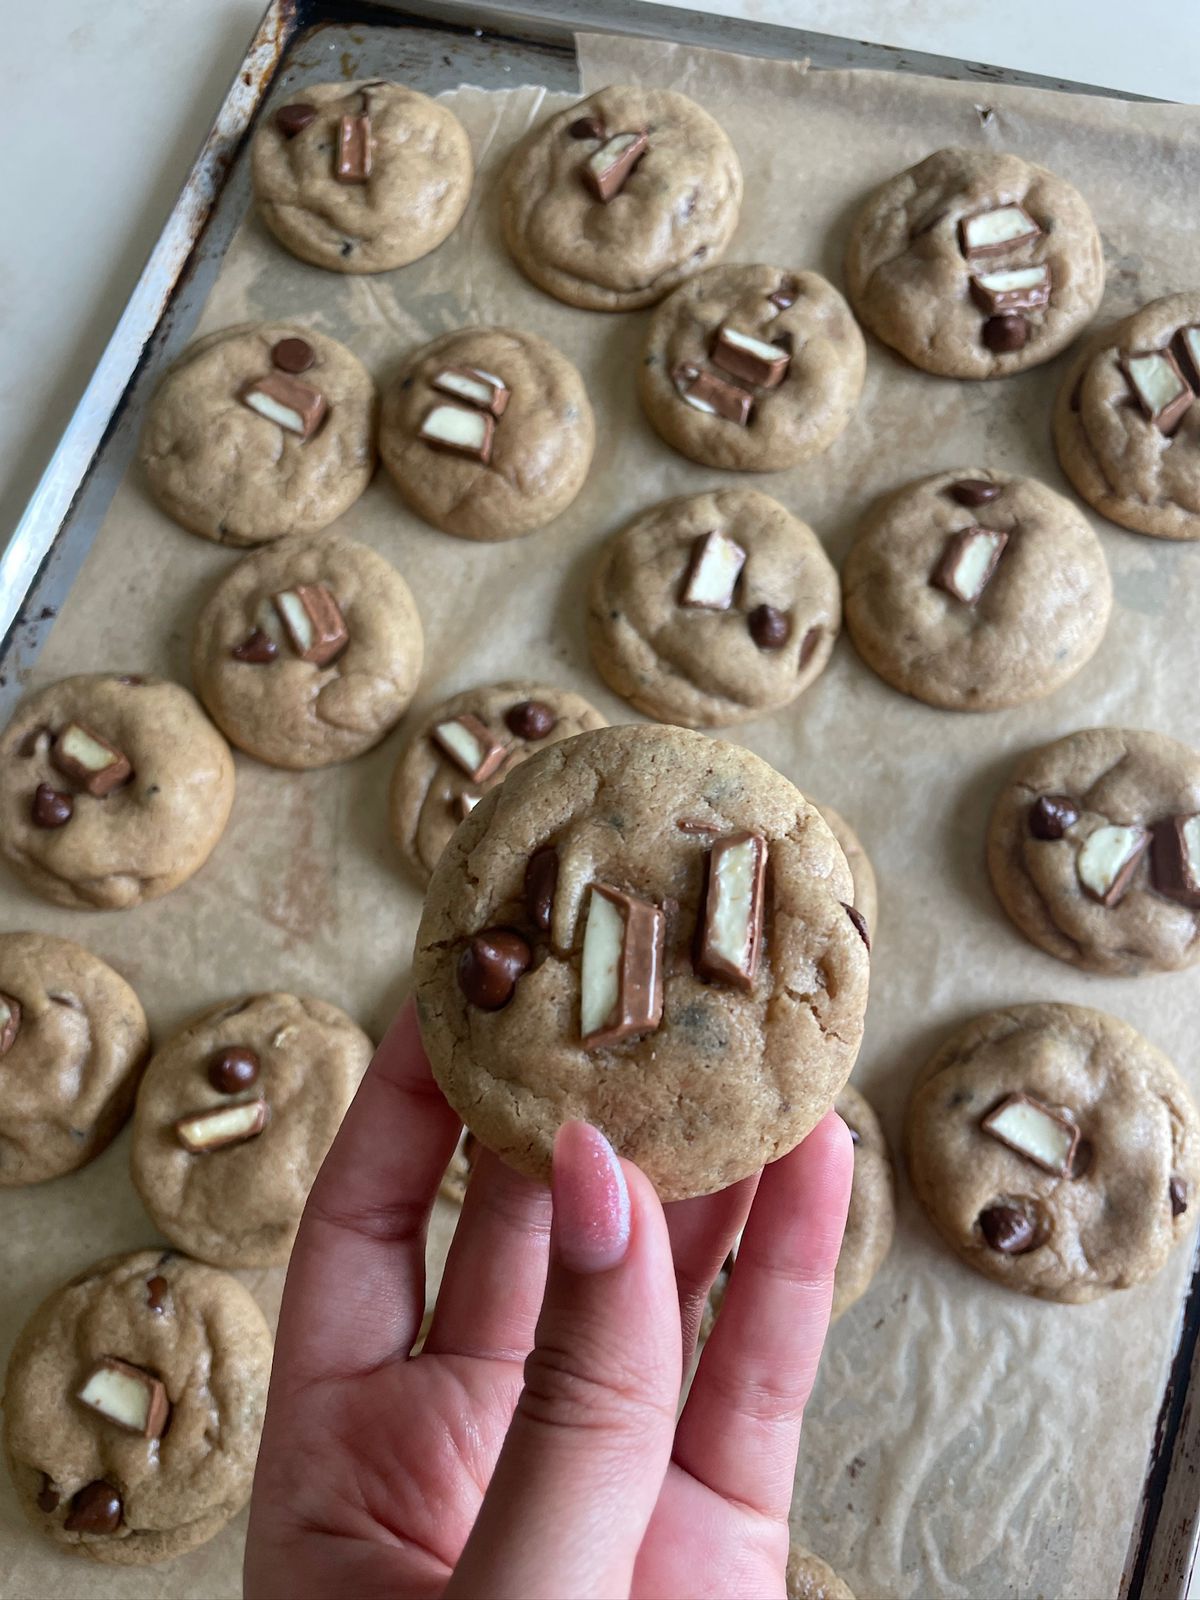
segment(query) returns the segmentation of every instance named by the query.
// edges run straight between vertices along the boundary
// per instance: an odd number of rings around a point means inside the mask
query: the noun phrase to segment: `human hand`
[[[850,1186],[853,1147],[844,1124],[831,1112],[794,1152],[720,1194],[662,1207],[647,1178],[582,1122],[559,1130],[550,1189],[510,1170],[485,1150],[476,1162],[422,1353],[411,1355],[423,1319],[425,1233],[434,1198],[460,1127],[433,1080],[407,1006],[381,1045],[312,1190],[288,1272],[247,1541],[244,1583],[249,1600],[438,1597],[610,1600],[620,1597],[783,1596],[791,1493],[801,1422],[825,1335]],[[690,1358],[708,1288],[745,1220],[735,1271],[682,1413],[676,1418],[685,1357]]]

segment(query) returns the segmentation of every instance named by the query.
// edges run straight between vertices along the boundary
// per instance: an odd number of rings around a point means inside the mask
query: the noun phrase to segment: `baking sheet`
[[[793,1519],[797,1533],[867,1596],[1085,1596],[1117,1592],[1190,1263],[1181,1250],[1154,1284],[1088,1307],[1029,1304],[961,1268],[934,1239],[901,1183],[897,1244],[873,1288],[835,1327],[806,1426]],[[335,277],[292,259],[250,217],[235,239],[198,333],[250,318],[287,317],[345,340],[384,384],[415,345],[465,322],[505,321],[546,335],[579,364],[598,410],[598,445],[590,482],[554,527],[512,544],[485,547],[448,538],[411,517],[382,474],[337,527],[388,555],[414,587],[428,645],[417,711],[473,681],[541,674],[584,692],[615,721],[630,718],[589,667],[583,632],[584,590],[600,542],[639,509],[667,495],[754,482],[812,522],[838,563],[872,497],[911,476],[955,466],[988,465],[1065,486],[1049,445],[1049,404],[1064,361],[994,386],[928,379],[871,341],[864,401],[848,432],[816,463],[767,478],[740,478],[691,465],[659,442],[637,408],[633,380],[648,313],[614,317],[575,311],[539,293],[515,271],[499,239],[496,178],[511,144],[560,99],[531,88],[496,94],[466,88],[447,98],[471,133],[479,171],[470,209],[452,240],[424,262],[377,279]],[[913,704],[875,680],[843,639],[822,679],[789,711],[731,732],[857,825],[880,875],[881,909],[867,1036],[855,1075],[897,1144],[909,1080],[939,1039],[973,1012],[1010,1001],[1062,999],[1112,1009],[1168,1051],[1200,1092],[1186,1009],[1197,997],[1196,973],[1126,981],[1091,978],[1040,955],[1013,931],[991,897],[982,863],[982,832],[993,792],[1020,751],[1084,724],[1127,722],[1200,743],[1200,706],[1187,690],[1200,667],[1188,605],[1200,551],[1125,535],[1097,521],[1115,576],[1117,607],[1102,651],[1074,682],[1030,708],[962,717]],[[845,231],[864,192],[893,171],[948,142],[1015,151],[1058,170],[1090,198],[1106,242],[1109,314],[1186,284],[1200,163],[1200,115],[1196,111],[873,73],[804,73],[801,66],[593,36],[580,41],[585,91],[614,80],[669,85],[697,96],[728,129],[746,168],[743,218],[726,258],[821,269],[838,284]],[[253,987],[305,988],[343,1005],[377,1037],[403,994],[420,902],[387,838],[385,792],[399,736],[369,756],[328,772],[282,774],[238,756],[238,793],[229,829],[207,867],[179,892],[130,913],[82,915],[44,906],[6,877],[0,887],[3,923],[79,938],[123,971],[144,999],[158,1041],[199,1007]],[[122,486],[31,680],[35,686],[74,670],[161,671],[188,683],[188,639],[202,601],[237,556],[184,533],[153,508],[136,469]],[[127,1180],[128,1134],[88,1170],[37,1189],[0,1195],[7,1292],[0,1310],[0,1354],[45,1292],[89,1261],[155,1237]],[[0,1592],[5,1596],[236,1596],[239,1592],[243,1517],[206,1547],[168,1567],[140,1571],[89,1567],[58,1555],[27,1530],[6,1479],[0,1489]],[[245,1275],[271,1314],[281,1286],[279,1271]]]

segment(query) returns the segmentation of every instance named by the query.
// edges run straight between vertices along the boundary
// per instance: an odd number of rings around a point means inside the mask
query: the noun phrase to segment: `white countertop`
[[[52,0],[51,5],[11,5],[5,18],[3,67],[10,159],[0,166],[0,213],[5,219],[0,305],[4,358],[0,387],[0,547],[5,543],[99,356],[259,20],[266,0]],[[769,0],[689,0],[695,9],[886,43],[1180,100],[1200,101],[1200,4],[1189,0],[1009,0]]]

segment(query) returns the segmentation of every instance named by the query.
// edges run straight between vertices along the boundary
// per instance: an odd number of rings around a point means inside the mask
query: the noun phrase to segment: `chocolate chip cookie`
[[[890,685],[928,704],[947,709],[987,712],[1048,695],[1080,670],[1101,644],[1112,606],[1112,586],[1103,550],[1089,523],[1069,500],[1032,480],[974,467],[923,478],[889,495],[865,521],[842,571],[846,627],[864,661]]]
[[[140,446],[140,457],[151,491],[163,510],[184,528],[222,544],[247,547],[287,535],[317,533],[354,504],[368,484],[375,466],[376,396],[372,378],[351,351],[328,336],[288,323],[242,324],[209,335],[194,343],[168,372],[150,404]]]
[[[846,255],[847,294],[859,318],[874,334],[919,368],[937,375],[973,379],[1007,376],[1050,359],[1073,340],[1099,307],[1105,276],[1100,238],[1086,201],[1070,184],[1043,168],[1010,154],[948,147],[888,180],[870,196],[852,227]]]
[[[252,145],[252,178],[260,216],[282,244],[295,255],[318,266],[346,273],[372,273],[402,266],[433,251],[457,225],[469,198],[473,173],[471,147],[463,126],[446,107],[414,90],[395,83],[375,81],[305,85],[263,120]]]
[[[94,674],[61,679],[24,699],[0,739],[0,851],[15,871],[42,897],[72,909],[121,909],[161,896],[187,879],[203,865],[223,832],[234,798],[234,765],[227,745],[186,689],[162,679]]]
[[[0,934],[0,1188],[37,1183],[78,1169],[99,1155],[116,1135],[132,1109],[138,1078],[150,1051],[146,1017],[134,991],[110,966],[74,942],[33,931]]]
[[[517,265],[537,285],[566,303],[587,309],[621,311],[654,304],[694,272],[719,258],[736,227],[743,190],[739,160],[723,130],[697,103],[674,91],[610,85],[535,127],[516,148],[503,176],[501,217],[506,241]]]
[[[153,1055],[138,1092],[130,1162],[133,1180],[156,1226],[178,1247],[215,1265],[241,1268],[284,1264],[288,1258],[307,1195],[372,1054],[371,1040],[341,1009],[313,997],[270,992],[213,1007],[200,1015]]]
[[[389,813],[391,833],[413,875],[424,886],[454,831],[487,791],[501,783],[515,766],[546,745],[608,724],[586,700],[571,691],[529,680],[474,687],[436,705],[414,728],[398,758],[391,783]]]
[[[647,416],[662,439],[693,461],[717,468],[769,472],[794,466],[824,451],[850,422],[862,389],[865,367],[865,342],[843,297],[820,275],[760,265],[718,265],[697,274],[660,305],[650,321],[639,376],[640,394]]]
[[[19,1337],[8,1366],[4,1395],[5,1446],[17,1496],[30,1521],[63,1551],[107,1564],[140,1565],[174,1558],[210,1539],[248,1501],[265,1408],[272,1344],[262,1314],[246,1289],[231,1276],[157,1248],[106,1259],[78,1275],[41,1304]]]
[[[526,1173],[546,1177],[555,1130],[566,1119],[582,1118],[599,1126],[621,1154],[640,1164],[666,1201],[721,1189],[791,1149],[828,1109],[849,1073],[861,1036],[870,958],[847,908],[854,888],[844,855],[815,808],[785,779],[748,751],[678,728],[638,725],[589,732],[536,753],[481,800],[450,841],[432,877],[416,944],[414,975],[420,1031],[438,1083],[480,1142]]]
[[[273,765],[297,770],[354,758],[380,741],[402,716],[417,688],[423,653],[423,634],[415,603],[407,583],[385,558],[365,546],[328,532],[318,538],[284,540],[239,562],[224,578],[200,614],[192,643],[192,671],[201,699],[220,728],[236,746]]]
[[[851,904],[864,920],[867,940],[874,941],[878,914],[877,881],[872,864],[856,832],[843,816],[832,807],[813,802],[843,851],[852,875],[853,893]]]
[[[415,353],[384,398],[380,445],[384,464],[409,507],[434,526],[462,538],[494,542],[526,535],[558,517],[580,493],[591,462],[596,437],[593,413],[579,373],[551,344],[535,335],[497,327],[471,327],[445,334]]]
[[[1102,514],[1125,528],[1163,538],[1190,540],[1200,538],[1200,291],[1157,299],[1090,340],[1069,368],[1058,395],[1054,419],[1055,442],[1061,466],[1079,495]]]
[[[786,1572],[786,1600],[855,1600],[855,1596],[846,1584],[828,1564],[803,1547],[793,1542],[789,1550]]]
[[[1027,938],[1047,952],[1086,970],[1117,975],[1181,969],[1200,959],[1200,756],[1180,743],[1159,733],[1104,728],[1079,731],[1027,754],[997,799],[988,831],[987,856],[992,883],[1001,904]]]
[[[1149,1279],[1162,1267],[1170,1250],[1193,1227],[1200,1174],[1200,1120],[1189,1093],[1171,1063],[1128,1024],[1100,1012],[1066,1004],[1032,1004],[986,1013],[956,1031],[918,1076],[907,1116],[907,1156],[914,1191],[937,1230],[966,1263],[1009,1287],[1044,1299],[1080,1303]]]
[[[840,625],[841,609],[837,574],[813,531],[776,501],[754,490],[728,490],[667,500],[640,515],[606,544],[591,584],[587,631],[594,665],[611,688],[646,715],[689,726],[719,726],[750,719],[788,704],[817,678],[828,661]]]

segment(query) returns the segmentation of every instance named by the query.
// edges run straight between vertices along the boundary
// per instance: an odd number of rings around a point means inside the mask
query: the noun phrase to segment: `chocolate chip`
[[[220,1052],[209,1065],[208,1079],[212,1087],[220,1093],[233,1095],[252,1086],[259,1076],[260,1064],[258,1055],[250,1048],[243,1046],[231,1046]]]
[[[73,816],[73,799],[70,795],[56,790],[49,784],[43,783],[37,786],[32,806],[32,819],[35,825],[47,829],[54,829],[64,826]]]
[[[276,641],[262,629],[255,629],[249,636],[231,651],[233,658],[240,661],[261,664],[267,663],[275,659],[280,651]]]
[[[1006,1254],[1023,1254],[1034,1248],[1036,1231],[1032,1218],[1023,1210],[1013,1205],[1000,1203],[986,1209],[980,1213],[978,1221],[987,1243],[995,1251]]]
[[[485,1011],[499,1010],[511,1001],[519,977],[528,969],[532,958],[530,947],[524,938],[514,930],[503,928],[487,929],[472,937],[461,954],[458,965],[458,979],[460,987],[469,1003]]]
[[[852,924],[855,928],[869,952],[870,948],[870,940],[868,927],[865,918],[859,910],[852,905],[842,903]]]
[[[762,650],[775,650],[783,648],[790,638],[792,629],[791,621],[787,614],[768,604],[761,604],[751,611],[748,618],[748,627],[754,643]]]
[[[1079,818],[1079,809],[1071,797],[1060,795],[1042,795],[1029,808],[1028,820],[1030,833],[1036,838],[1042,840],[1057,840],[1062,838],[1066,832]]]
[[[305,372],[312,366],[315,359],[315,353],[311,345],[299,337],[288,337],[279,341],[272,347],[271,356],[274,366],[282,371],[295,375]]]
[[[317,117],[316,107],[306,103],[296,103],[278,109],[274,115],[274,123],[277,130],[286,139],[290,140],[310,125]]]
[[[95,1480],[78,1491],[71,1502],[71,1509],[65,1520],[64,1526],[69,1531],[91,1534],[111,1534],[120,1526],[123,1518],[123,1504],[121,1496],[113,1486],[102,1480]]]
[[[1187,1188],[1182,1179],[1176,1174],[1172,1174],[1169,1181],[1169,1193],[1172,1215],[1177,1217],[1187,1211],[1188,1203]]]
[[[549,929],[558,872],[558,852],[554,846],[544,846],[532,854],[527,863],[524,881],[526,907],[533,924],[543,931]]]
[[[576,139],[602,139],[605,133],[604,126],[596,116],[586,116],[577,119],[570,124],[568,130],[570,136]]]
[[[147,680],[143,676],[137,675],[122,675],[117,678],[118,684],[125,686],[143,686]]]
[[[794,304],[799,292],[799,285],[796,279],[789,277],[783,280],[777,289],[768,296],[769,301],[782,310],[788,309]]]
[[[558,719],[551,707],[543,702],[528,699],[513,706],[505,713],[505,722],[512,733],[520,738],[531,741],[544,739],[554,730]]]
[[[806,633],[800,648],[798,662],[798,670],[803,670],[814,654],[820,642],[822,635],[822,630],[818,627],[813,627]]]
[[[974,507],[989,503],[998,497],[1001,491],[1000,486],[986,480],[968,479],[959,481],[949,486],[948,492],[955,501],[965,506]]]
[[[164,1312],[169,1289],[168,1281],[162,1275],[155,1275],[146,1281],[147,1305],[153,1314],[160,1315]]]
[[[846,1125],[852,1141],[852,1144],[857,1147],[861,1142],[861,1137],[857,1129],[848,1123]]]
[[[995,353],[1009,353],[1021,350],[1027,342],[1029,335],[1029,324],[1025,316],[1015,313],[1007,313],[988,318],[983,324],[982,335],[984,344]]]
[[[53,1513],[57,1508],[60,1502],[60,1496],[49,1475],[43,1473],[43,1482],[36,1499],[37,1507],[47,1514]]]

